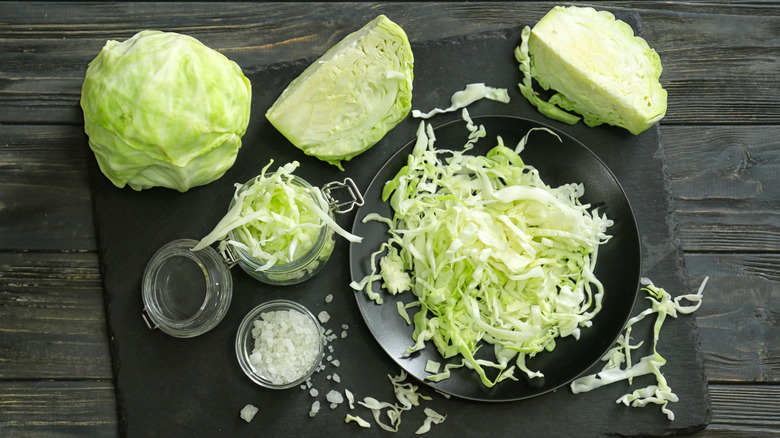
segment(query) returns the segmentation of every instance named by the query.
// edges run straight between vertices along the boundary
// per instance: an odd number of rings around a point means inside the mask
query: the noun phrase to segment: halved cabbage
[[[407,116],[411,108],[413,73],[413,54],[407,37],[402,28],[382,14],[358,30],[348,35],[303,71],[301,75],[292,81],[266,113],[267,119],[293,144],[305,153],[343,169],[341,162],[349,160],[373,146],[391,129]]]
[[[555,107],[580,114],[588,127],[605,123],[625,128],[634,134],[639,134],[664,117],[667,109],[667,94],[659,80],[662,70],[660,57],[643,38],[635,36],[631,26],[615,18],[613,14],[588,7],[569,7],[555,6],[531,29],[527,27],[522,32],[523,42],[514,53],[525,76],[520,88],[526,98],[547,116],[568,123],[576,123],[578,118]],[[548,102],[541,100],[531,87],[531,78],[535,79],[544,90],[552,89],[556,92]]]

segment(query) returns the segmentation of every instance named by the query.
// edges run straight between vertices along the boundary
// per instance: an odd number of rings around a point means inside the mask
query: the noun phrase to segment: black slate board
[[[299,174],[316,186],[349,176],[364,190],[384,161],[412,138],[420,121],[408,118],[370,150],[345,164],[345,172],[306,156],[290,145],[264,118],[265,111],[290,81],[313,60],[245,69],[254,92],[251,122],[236,164],[220,181],[182,193],[160,188],[139,192],[113,187],[90,159],[89,166],[117,390],[121,435],[130,437],[288,436],[375,436],[388,434],[375,425],[366,430],[343,422],[348,411],[372,422],[370,412],[359,406],[351,412],[345,403],[331,410],[324,396],[331,389],[352,391],[358,400],[370,395],[380,400],[395,401],[387,376],[401,372],[374,340],[362,319],[349,283],[348,244],[341,239],[328,265],[315,279],[297,286],[273,287],[256,282],[238,268],[233,269],[234,298],[227,316],[215,330],[194,339],[179,339],[148,329],[141,318],[141,277],[147,261],[161,245],[178,238],[200,238],[223,216],[233,192],[233,183],[247,181],[273,158],[277,164],[300,160]],[[664,153],[657,125],[639,136],[611,127],[568,126],[542,118],[520,95],[515,84],[521,79],[512,53],[520,34],[520,27],[506,31],[412,44],[416,56],[414,108],[424,110],[447,106],[452,93],[475,81],[509,89],[512,102],[506,105],[483,100],[468,107],[471,115],[513,114],[551,124],[583,142],[605,161],[623,185],[634,208],[642,239],[643,273],[675,295],[688,292],[684,279],[681,253],[664,173]],[[655,405],[637,410],[614,402],[630,388],[624,381],[585,394],[573,395],[567,388],[529,400],[501,403],[476,402],[443,397],[421,384],[421,391],[434,399],[423,404],[447,416],[445,423],[435,426],[426,436],[541,436],[666,435],[691,432],[705,427],[711,416],[694,317],[686,316],[666,321],[659,351],[669,362],[662,370],[681,401],[670,406],[678,418],[670,423]],[[348,337],[334,340],[332,357],[341,363],[313,376],[313,385],[320,393],[316,398],[298,387],[278,392],[257,387],[240,370],[232,347],[239,321],[253,306],[276,297],[299,301],[316,313],[326,309],[332,319],[324,326],[340,333],[342,324],[348,324]],[[411,435],[423,421],[422,408],[404,413],[401,434]],[[250,424],[239,419],[239,410],[250,402],[261,410]],[[634,339],[650,341],[649,323],[634,329]],[[459,112],[434,117],[434,126],[460,117]],[[308,412],[315,399],[323,405],[318,415],[310,419]],[[339,217],[340,224],[350,227],[355,213]],[[652,379],[636,378],[632,390],[651,383]],[[646,301],[639,296],[633,314],[645,309]],[[637,28],[638,16],[620,17]],[[335,371],[342,378],[339,384],[328,378]],[[326,304],[325,295],[333,294],[333,301]]]

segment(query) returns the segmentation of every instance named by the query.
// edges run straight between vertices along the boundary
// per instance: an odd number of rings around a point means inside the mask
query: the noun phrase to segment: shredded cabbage
[[[443,423],[446,419],[446,415],[440,414],[434,410],[426,407],[424,410],[426,417],[422,425],[418,429],[414,434],[423,434],[429,432],[432,424],[439,424]]]
[[[360,427],[365,428],[369,428],[372,426],[367,421],[360,417],[349,414],[346,414],[345,419],[345,423],[353,422],[357,423]]]
[[[574,394],[590,391],[618,381],[626,380],[631,384],[634,377],[652,374],[656,377],[656,383],[624,395],[615,402],[634,407],[642,407],[652,403],[660,405],[662,411],[670,421],[674,421],[674,412],[667,406],[671,402],[676,402],[680,399],[672,390],[661,371],[661,367],[666,364],[666,360],[658,353],[657,346],[660,336],[660,332],[667,315],[676,319],[678,314],[691,314],[701,306],[702,294],[708,280],[706,276],[696,294],[686,294],[672,299],[671,295],[662,288],[658,288],[647,278],[642,277],[641,282],[645,286],[642,290],[648,293],[651,306],[627,322],[624,333],[619,338],[616,344],[601,360],[607,362],[600,372],[576,379],[569,385]],[[632,363],[631,352],[643,344],[630,345],[632,327],[647,316],[655,313],[657,315],[653,330],[653,354],[643,357],[637,365]],[[683,300],[690,301],[692,305],[682,305]],[[625,368],[620,367],[625,363]]]
[[[445,109],[436,108],[426,113],[416,110],[412,111],[412,117],[427,119],[437,114],[456,111],[484,98],[507,104],[510,100],[507,89],[487,86],[483,83],[474,83],[472,84],[467,84],[465,89],[454,93],[451,98],[451,106]]]
[[[260,272],[278,264],[285,264],[297,260],[311,249],[316,242],[322,227],[327,226],[340,235],[352,242],[359,242],[361,238],[348,232],[338,225],[328,212],[327,204],[319,188],[293,183],[293,172],[299,165],[297,160],[280,167],[275,172],[268,172],[273,160],[261,170],[260,174],[245,185],[237,184],[232,206],[211,232],[201,239],[193,249],[197,251],[218,241],[220,250],[224,252],[228,245],[241,248],[254,258],[264,264],[258,268]],[[236,238],[226,238],[231,234]]]
[[[384,430],[391,432],[398,432],[400,427],[403,413],[421,405],[422,400],[430,401],[432,398],[419,392],[419,386],[406,382],[407,374],[403,371],[397,376],[386,375],[393,386],[393,390],[396,398],[396,403],[380,401],[373,397],[364,397],[358,404],[370,410],[377,425]],[[427,407],[423,409],[426,417],[416,433],[421,434],[428,432],[432,424],[441,424],[447,417]],[[370,427],[369,423],[360,420],[356,420],[356,416],[348,414],[345,421],[355,421],[363,427]],[[382,412],[387,416],[389,423],[382,421]]]
[[[372,272],[361,281],[351,283],[353,288],[364,291],[379,304],[383,302],[381,294],[372,291],[372,282],[382,279],[388,293],[412,292],[418,298],[404,308],[419,307],[413,318],[413,344],[406,350],[407,354],[424,349],[426,341],[431,341],[444,359],[462,355],[462,363],[445,365],[444,372],[426,377],[434,382],[448,377],[451,369],[462,366],[474,369],[488,388],[505,379],[514,379],[515,365],[530,377],[541,377],[542,373],[530,370],[524,362],[540,352],[554,349],[557,337],[576,336],[600,310],[604,289],[594,274],[598,246],[610,239],[606,232],[612,221],[578,200],[584,193],[583,184],[573,183],[552,188],[544,183],[536,169],[524,163],[520,155],[528,136],[513,150],[503,145],[502,140],[484,156],[468,154],[478,139],[486,135],[484,127],[475,125],[464,108],[469,138],[462,150],[435,149],[433,128],[421,121],[416,143],[406,165],[384,186],[383,199],[389,201],[394,213],[391,220],[368,216],[363,220],[378,220],[389,224],[389,238],[372,257]],[[476,354],[484,342],[494,345],[495,360],[479,359]],[[490,379],[485,368],[496,368],[497,375]]]

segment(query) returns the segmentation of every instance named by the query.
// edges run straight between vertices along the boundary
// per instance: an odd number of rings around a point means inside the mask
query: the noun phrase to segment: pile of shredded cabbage
[[[268,171],[273,163],[272,159],[253,180],[243,185],[237,184],[231,208],[210,233],[201,240],[192,250],[200,250],[220,240],[219,249],[224,252],[228,245],[241,248],[254,258],[264,264],[257,269],[262,272],[278,264],[285,264],[297,260],[305,254],[314,246],[323,227],[326,226],[353,243],[362,240],[340,227],[329,214],[328,203],[319,189],[311,186],[307,187],[293,182],[293,172],[300,164],[296,161],[285,164],[272,173]],[[235,239],[225,239],[232,230]]]
[[[433,382],[448,378],[452,368],[465,366],[476,371],[484,385],[490,387],[505,379],[517,380],[511,360],[530,377],[541,377],[542,373],[528,369],[525,360],[540,352],[554,350],[558,337],[579,336],[580,328],[590,326],[590,320],[600,311],[604,289],[594,274],[598,247],[609,239],[606,232],[612,221],[578,200],[584,193],[583,184],[573,183],[553,188],[544,183],[536,169],[524,163],[519,155],[528,140],[529,131],[514,150],[503,145],[502,137],[497,137],[497,145],[484,155],[468,155],[478,139],[487,136],[484,127],[475,125],[464,108],[463,114],[468,130],[468,140],[461,150],[434,148],[435,136],[431,126],[421,122],[416,143],[406,165],[385,185],[382,196],[385,201],[389,199],[393,212],[392,219],[371,213],[363,221],[382,221],[389,226],[389,238],[371,258],[372,272],[361,281],[351,283],[355,290],[364,290],[378,305],[383,302],[381,295],[372,290],[372,282],[381,280],[387,292],[394,294],[411,291],[417,299],[407,305],[399,304],[399,313],[414,327],[413,344],[406,350],[407,354],[424,349],[426,341],[432,341],[444,359],[462,355],[462,362],[446,364],[443,371],[426,377]],[[495,360],[478,359],[477,352],[486,343],[494,345]],[[418,308],[411,320],[406,312],[411,308]],[[489,377],[486,368],[495,369],[495,377]]]

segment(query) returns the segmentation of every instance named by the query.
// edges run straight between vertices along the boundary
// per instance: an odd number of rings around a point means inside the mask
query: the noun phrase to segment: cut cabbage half
[[[385,16],[380,15],[362,28],[346,37],[330,49],[293,80],[267,112],[266,117],[288,140],[305,153],[342,168],[341,162],[349,160],[373,146],[406,117],[411,109],[413,73],[413,53],[404,30]]]
[[[525,76],[520,86],[523,95],[546,116],[568,123],[576,123],[577,117],[562,110],[570,111],[581,115],[586,126],[594,126],[605,123],[624,128],[634,134],[639,134],[663,118],[667,108],[667,94],[659,80],[662,70],[660,57],[643,38],[635,36],[630,25],[615,18],[613,14],[587,7],[557,7],[552,8],[533,28],[525,28],[522,33],[523,42],[514,53]],[[544,101],[532,90],[530,78],[534,78],[543,89],[556,92],[548,101]]]

